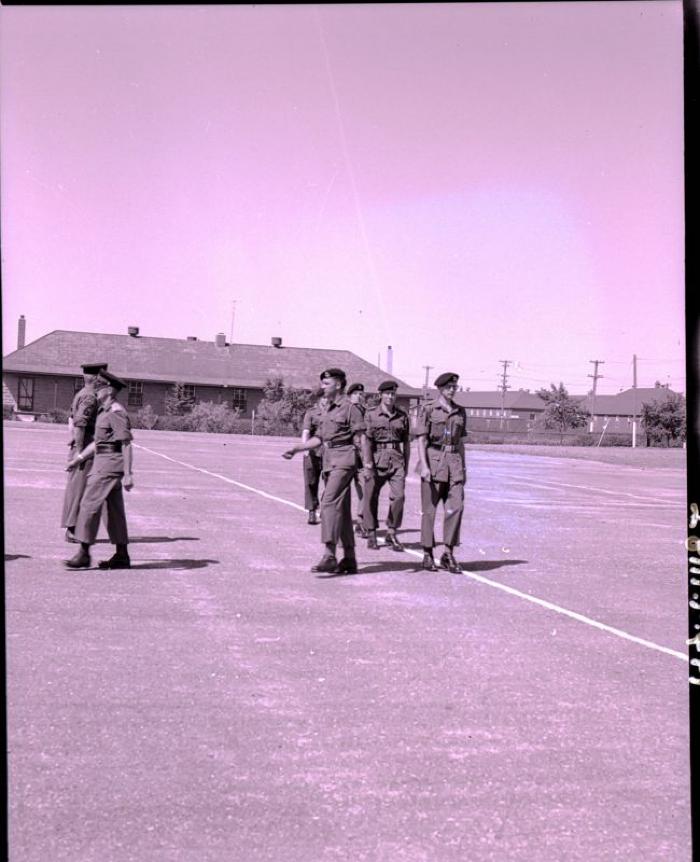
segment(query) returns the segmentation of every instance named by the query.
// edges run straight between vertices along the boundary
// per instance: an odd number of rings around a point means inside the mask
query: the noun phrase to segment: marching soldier
[[[466,434],[466,411],[453,401],[459,377],[456,373],[447,372],[438,376],[434,383],[439,393],[437,399],[424,405],[418,417],[414,433],[418,440],[420,465],[422,514],[421,537],[423,552],[422,569],[429,571],[438,571],[433,557],[435,516],[438,502],[444,503],[443,541],[446,549],[440,560],[440,566],[453,573],[461,573],[462,569],[454,557],[453,548],[459,544],[461,522],[464,508],[464,486],[466,478],[464,455],[464,438]]]
[[[74,470],[94,455],[93,466],[88,476],[75,530],[75,536],[82,546],[75,556],[66,562],[67,567],[73,569],[90,568],[90,547],[95,541],[98,531],[102,506],[106,503],[109,540],[116,546],[116,552],[110,559],[100,562],[99,567],[103,569],[130,569],[130,559],[128,553],[128,536],[122,491],[122,485],[128,492],[133,487],[131,433],[128,413],[116,399],[117,394],[126,384],[110,372],[103,370],[98,373],[96,384],[96,393],[100,408],[95,425],[94,440],[70,461],[67,469]]]
[[[321,539],[327,548],[320,562],[310,569],[315,572],[334,572],[352,574],[357,572],[351,505],[351,485],[357,471],[357,453],[364,428],[364,419],[358,407],[350,402],[345,393],[346,381],[345,372],[337,368],[331,368],[321,373],[321,383],[328,405],[320,415],[316,434],[304,442],[299,442],[283,454],[284,458],[291,459],[298,452],[311,450],[323,443],[323,469],[325,477],[325,486],[320,504],[322,534]],[[339,562],[336,557],[336,548],[339,541],[343,547],[343,557]]]
[[[304,452],[303,464],[305,499],[305,507],[308,512],[307,524],[312,525],[318,525],[320,521],[318,516],[319,500],[318,492],[322,473],[323,455],[321,447]],[[319,414],[325,410],[326,402],[322,388],[316,393],[317,403],[307,410],[304,416],[301,439],[304,444],[310,437],[315,436],[319,421]]]
[[[95,423],[98,410],[98,405],[95,389],[95,382],[99,371],[108,369],[107,363],[82,364],[84,386],[74,395],[69,415],[70,448],[68,460],[70,461],[80,452],[91,443],[94,438]],[[61,525],[65,528],[65,539],[69,542],[76,542],[74,532],[81,500],[92,464],[92,458],[87,458],[77,467],[70,472],[64,495]]]
[[[367,538],[368,534],[364,523],[364,506],[363,501],[364,495],[365,477],[362,471],[362,455],[358,450],[357,471],[353,482],[358,501],[355,532],[363,538]],[[365,402],[365,389],[363,383],[352,383],[347,390],[347,395],[349,399],[360,411],[364,417],[366,413]]]
[[[385,543],[395,551],[403,551],[404,547],[397,538],[396,533],[402,522],[405,497],[405,483],[410,455],[410,430],[408,414],[396,406],[397,381],[387,380],[379,384],[380,404],[365,413],[366,430],[363,442],[363,462],[366,479],[364,491],[364,525],[368,532],[368,549],[378,550],[377,536],[379,496],[383,486],[388,482],[390,490],[390,502]]]

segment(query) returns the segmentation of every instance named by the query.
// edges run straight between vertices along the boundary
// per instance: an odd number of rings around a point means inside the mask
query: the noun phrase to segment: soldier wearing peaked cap
[[[90,547],[95,541],[99,527],[100,513],[104,503],[107,510],[107,528],[110,541],[116,546],[116,552],[110,559],[99,563],[100,568],[111,569],[129,568],[128,536],[122,489],[122,485],[128,491],[133,487],[132,468],[132,437],[128,413],[116,399],[117,393],[127,385],[109,371],[101,370],[96,379],[96,394],[100,407],[95,425],[94,440],[69,463],[68,469],[76,469],[88,458],[94,456],[93,466],[88,477],[78,516],[75,532],[76,540],[81,543],[81,548],[75,556],[66,562],[67,568],[78,569],[91,567]]]
[[[318,515],[319,503],[319,487],[323,469],[323,459],[322,446],[304,453],[303,465],[305,500],[305,507],[308,512],[307,524],[316,525],[320,523]],[[315,436],[320,419],[320,415],[325,409],[327,403],[322,388],[316,392],[317,402],[306,411],[303,419],[301,440],[304,444],[310,437]]]
[[[437,571],[433,556],[433,549],[435,544],[434,525],[438,503],[442,502],[444,506],[443,541],[446,549],[440,560],[440,566],[454,573],[460,573],[462,569],[455,559],[453,549],[459,542],[464,503],[464,486],[466,479],[464,452],[464,439],[466,435],[466,411],[454,402],[459,376],[451,371],[438,376],[434,382],[439,394],[437,399],[424,405],[420,411],[414,432],[419,444],[422,513],[421,538],[424,553],[422,567],[428,571]]]
[[[404,551],[403,547],[395,533],[402,523],[405,495],[405,483],[410,455],[410,427],[408,415],[396,405],[397,381],[387,380],[379,384],[380,405],[367,411],[365,416],[366,428],[363,444],[363,461],[366,474],[364,524],[368,531],[368,548],[374,550],[378,549],[377,537],[379,496],[383,486],[388,482],[390,490],[386,544],[396,551]]]
[[[346,376],[342,369],[332,368],[320,373],[321,383],[328,404],[321,413],[315,435],[305,442],[297,443],[282,456],[290,460],[296,453],[313,449],[323,442],[323,468],[325,479],[325,486],[321,502],[321,513],[322,541],[327,548],[320,562],[311,569],[317,572],[336,572],[350,574],[357,572],[357,566],[350,499],[351,485],[357,469],[357,453],[364,430],[364,419],[360,411],[345,394]],[[336,557],[336,548],[339,541],[343,547],[343,557],[339,562]]]
[[[357,511],[355,532],[364,538],[367,538],[367,531],[364,522],[364,492],[366,481],[366,477],[362,471],[362,455],[358,451],[357,470],[353,483],[357,497]],[[356,382],[347,387],[347,395],[350,401],[357,406],[364,418],[366,413],[365,400],[365,388],[363,383]]]
[[[70,461],[93,440],[98,407],[95,385],[99,371],[108,369],[108,363],[86,363],[81,366],[85,385],[74,395],[69,414],[69,429],[70,435],[68,460]],[[61,524],[66,530],[65,537],[67,542],[75,542],[74,532],[80,504],[85,488],[89,472],[92,466],[92,458],[87,458],[70,473],[64,495]]]

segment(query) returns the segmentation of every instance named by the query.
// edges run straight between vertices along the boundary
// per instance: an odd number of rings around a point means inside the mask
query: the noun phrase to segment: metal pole
[[[252,412],[251,429],[251,435],[254,435],[255,417],[255,411],[253,408]]]

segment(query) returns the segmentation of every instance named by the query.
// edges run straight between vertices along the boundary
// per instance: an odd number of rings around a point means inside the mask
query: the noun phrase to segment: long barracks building
[[[418,401],[421,392],[349,351],[286,347],[280,338],[272,338],[270,345],[229,344],[221,333],[212,341],[201,341],[193,337],[178,339],[141,336],[137,327],[130,327],[126,335],[56,330],[10,353],[3,361],[3,402],[28,418],[69,408],[74,394],[83,384],[80,365],[91,362],[108,362],[110,370],[127,382],[128,388],[122,400],[130,411],[150,405],[157,415],[165,413],[165,399],[175,383],[185,384],[186,396],[197,402],[225,403],[239,410],[241,416],[249,418],[263,397],[263,388],[270,377],[281,377],[287,385],[310,390],[318,389],[320,372],[329,367],[339,367],[347,371],[348,383],[361,382],[372,393],[383,379],[395,379],[398,384],[398,403],[406,409]]]

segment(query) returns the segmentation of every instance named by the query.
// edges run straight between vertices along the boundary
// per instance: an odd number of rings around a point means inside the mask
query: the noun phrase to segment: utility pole
[[[589,431],[593,432],[595,420],[595,401],[597,389],[597,381],[604,376],[598,373],[598,366],[604,364],[604,361],[598,360],[590,360],[589,362],[594,365],[594,373],[586,376],[593,378],[591,406],[591,422]]]
[[[425,375],[425,380],[423,390],[423,400],[426,401],[427,397],[429,385],[429,374],[431,369],[432,371],[433,366],[426,365],[422,366],[425,370],[426,374]]]
[[[632,434],[632,447],[636,448],[637,426],[637,356],[635,353],[633,356],[633,411]]]
[[[501,393],[501,430],[504,426],[505,412],[505,395],[508,388],[507,381],[508,377],[507,370],[509,364],[513,362],[509,360],[501,360],[499,361],[503,366],[503,372],[502,372],[500,389]]]

